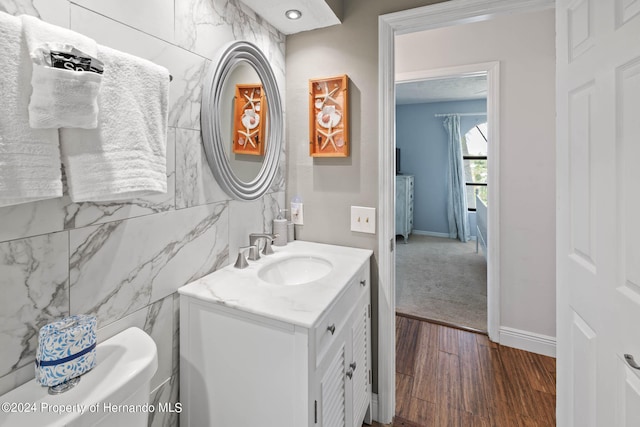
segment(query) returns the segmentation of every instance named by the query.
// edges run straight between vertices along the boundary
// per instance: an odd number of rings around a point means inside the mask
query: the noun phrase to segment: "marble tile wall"
[[[200,100],[203,78],[217,50],[229,41],[240,39],[254,42],[264,51],[273,67],[281,92],[284,88],[285,37],[237,0],[0,0],[0,10],[14,15],[28,14],[87,35],[101,44],[148,59],[168,68],[174,78],[170,87],[170,106],[167,156],[168,194],[115,203],[72,203],[68,197],[0,208],[0,334],[0,395],[33,378],[33,366],[38,328],[56,318],[69,314],[90,313],[98,316],[99,340],[104,340],[131,326],[141,327],[156,341],[159,354],[159,368],[152,381],[152,400],[156,402],[175,402],[178,398],[179,299],[176,288],[232,262],[238,247],[247,244],[249,232],[270,231],[272,220],[284,204],[285,157],[271,192],[261,199],[253,202],[232,201],[217,185],[205,159],[200,134]],[[149,425],[177,425],[176,415],[155,413],[150,419]]]

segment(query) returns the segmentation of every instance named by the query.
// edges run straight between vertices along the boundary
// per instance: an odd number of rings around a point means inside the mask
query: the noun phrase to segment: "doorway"
[[[394,213],[394,183],[390,180],[394,175],[394,146],[388,142],[394,141],[395,133],[394,89],[397,78],[395,71],[395,36],[411,33],[487,20],[520,12],[538,12],[552,9],[555,2],[547,0],[516,2],[506,0],[493,2],[452,0],[447,2],[407,11],[381,16],[379,22],[379,130],[379,182],[381,187],[379,202],[379,290],[378,297],[379,331],[378,412],[380,421],[387,422],[391,419],[394,409],[395,374],[394,369],[395,319],[395,285],[394,266],[395,232],[392,217]],[[488,268],[489,282],[488,297],[489,301],[488,332],[492,341],[499,341],[503,338],[526,349],[537,346],[543,351],[552,350],[552,337],[547,336],[547,324],[543,321],[544,334],[528,334],[512,328],[500,327],[499,311],[500,305],[500,294],[492,289],[492,275],[496,274],[494,282],[499,290],[498,276],[500,258],[491,256]],[[494,209],[488,220],[488,226],[494,236],[488,243],[490,255],[493,245],[500,242],[498,219],[499,209]],[[488,72],[488,83],[497,91],[499,66],[494,62],[492,72]],[[493,116],[497,124],[499,118],[498,95],[488,106],[488,114]],[[495,148],[499,145],[500,134],[490,131]],[[409,54],[416,56],[420,52],[426,56],[425,44]],[[494,155],[488,154],[499,165],[499,152]],[[447,46],[443,39],[442,43],[435,42],[431,46]],[[542,111],[546,118],[548,112],[552,112],[552,107]],[[489,200],[489,205],[502,206]],[[491,309],[494,303],[496,310]]]
[[[469,330],[487,333],[487,227],[488,163],[487,73],[483,71],[472,72],[421,79],[396,81],[396,243],[396,311],[398,315],[416,318]],[[464,174],[453,184],[452,170]],[[453,206],[459,206],[459,214],[455,216]]]

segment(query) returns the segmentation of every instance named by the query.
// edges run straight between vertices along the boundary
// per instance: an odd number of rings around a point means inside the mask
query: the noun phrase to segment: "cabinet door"
[[[232,309],[202,302],[192,298],[181,296],[181,375],[181,398],[185,404],[180,423],[184,426],[250,426],[273,427],[299,427],[300,414],[298,372],[293,368],[300,365],[300,359],[307,358],[305,337],[299,342],[293,325],[243,313],[237,316]]]
[[[347,407],[347,391],[345,387],[346,375],[345,361],[347,360],[346,349],[346,344],[343,340],[334,358],[328,359],[330,362],[326,368],[321,367],[320,372],[323,372],[320,384],[320,420],[319,424],[323,427],[345,427],[348,418]]]
[[[368,330],[368,304],[366,299],[361,299],[359,306],[355,311],[352,325],[352,342],[353,350],[352,361],[349,365],[348,370],[352,372],[351,385],[353,392],[353,427],[360,427],[369,407],[371,395],[371,391],[369,381],[369,362],[368,341],[369,337]]]

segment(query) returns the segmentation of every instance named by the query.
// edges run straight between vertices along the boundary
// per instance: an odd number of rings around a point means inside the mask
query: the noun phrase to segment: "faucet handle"
[[[256,261],[260,259],[260,253],[258,244],[254,245],[250,245],[249,248],[249,254],[248,259],[252,261]]]
[[[278,237],[278,234],[274,234],[272,235],[267,235],[265,238],[265,244],[262,252],[264,256],[265,255],[269,255],[274,253],[272,246],[273,241]]]
[[[235,268],[242,269],[246,268],[249,264],[248,265],[247,259],[244,254],[244,251],[248,249],[250,250],[250,256],[252,252],[255,254],[257,251],[257,247],[254,245],[249,245],[251,246],[247,246],[239,248],[238,256],[234,265]]]

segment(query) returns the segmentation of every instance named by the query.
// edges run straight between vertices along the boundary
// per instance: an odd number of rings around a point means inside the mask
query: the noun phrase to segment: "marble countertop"
[[[294,241],[283,247],[273,247],[275,254],[263,256],[257,261],[249,261],[249,268],[237,269],[230,265],[177,289],[181,296],[186,296],[278,320],[308,328],[312,327],[322,314],[337,297],[362,266],[374,253],[370,250],[300,241]],[[333,266],[332,270],[325,276],[313,282],[294,286],[274,285],[259,279],[257,273],[260,268],[291,256],[312,256],[327,259]],[[236,253],[231,256],[235,262]]]

